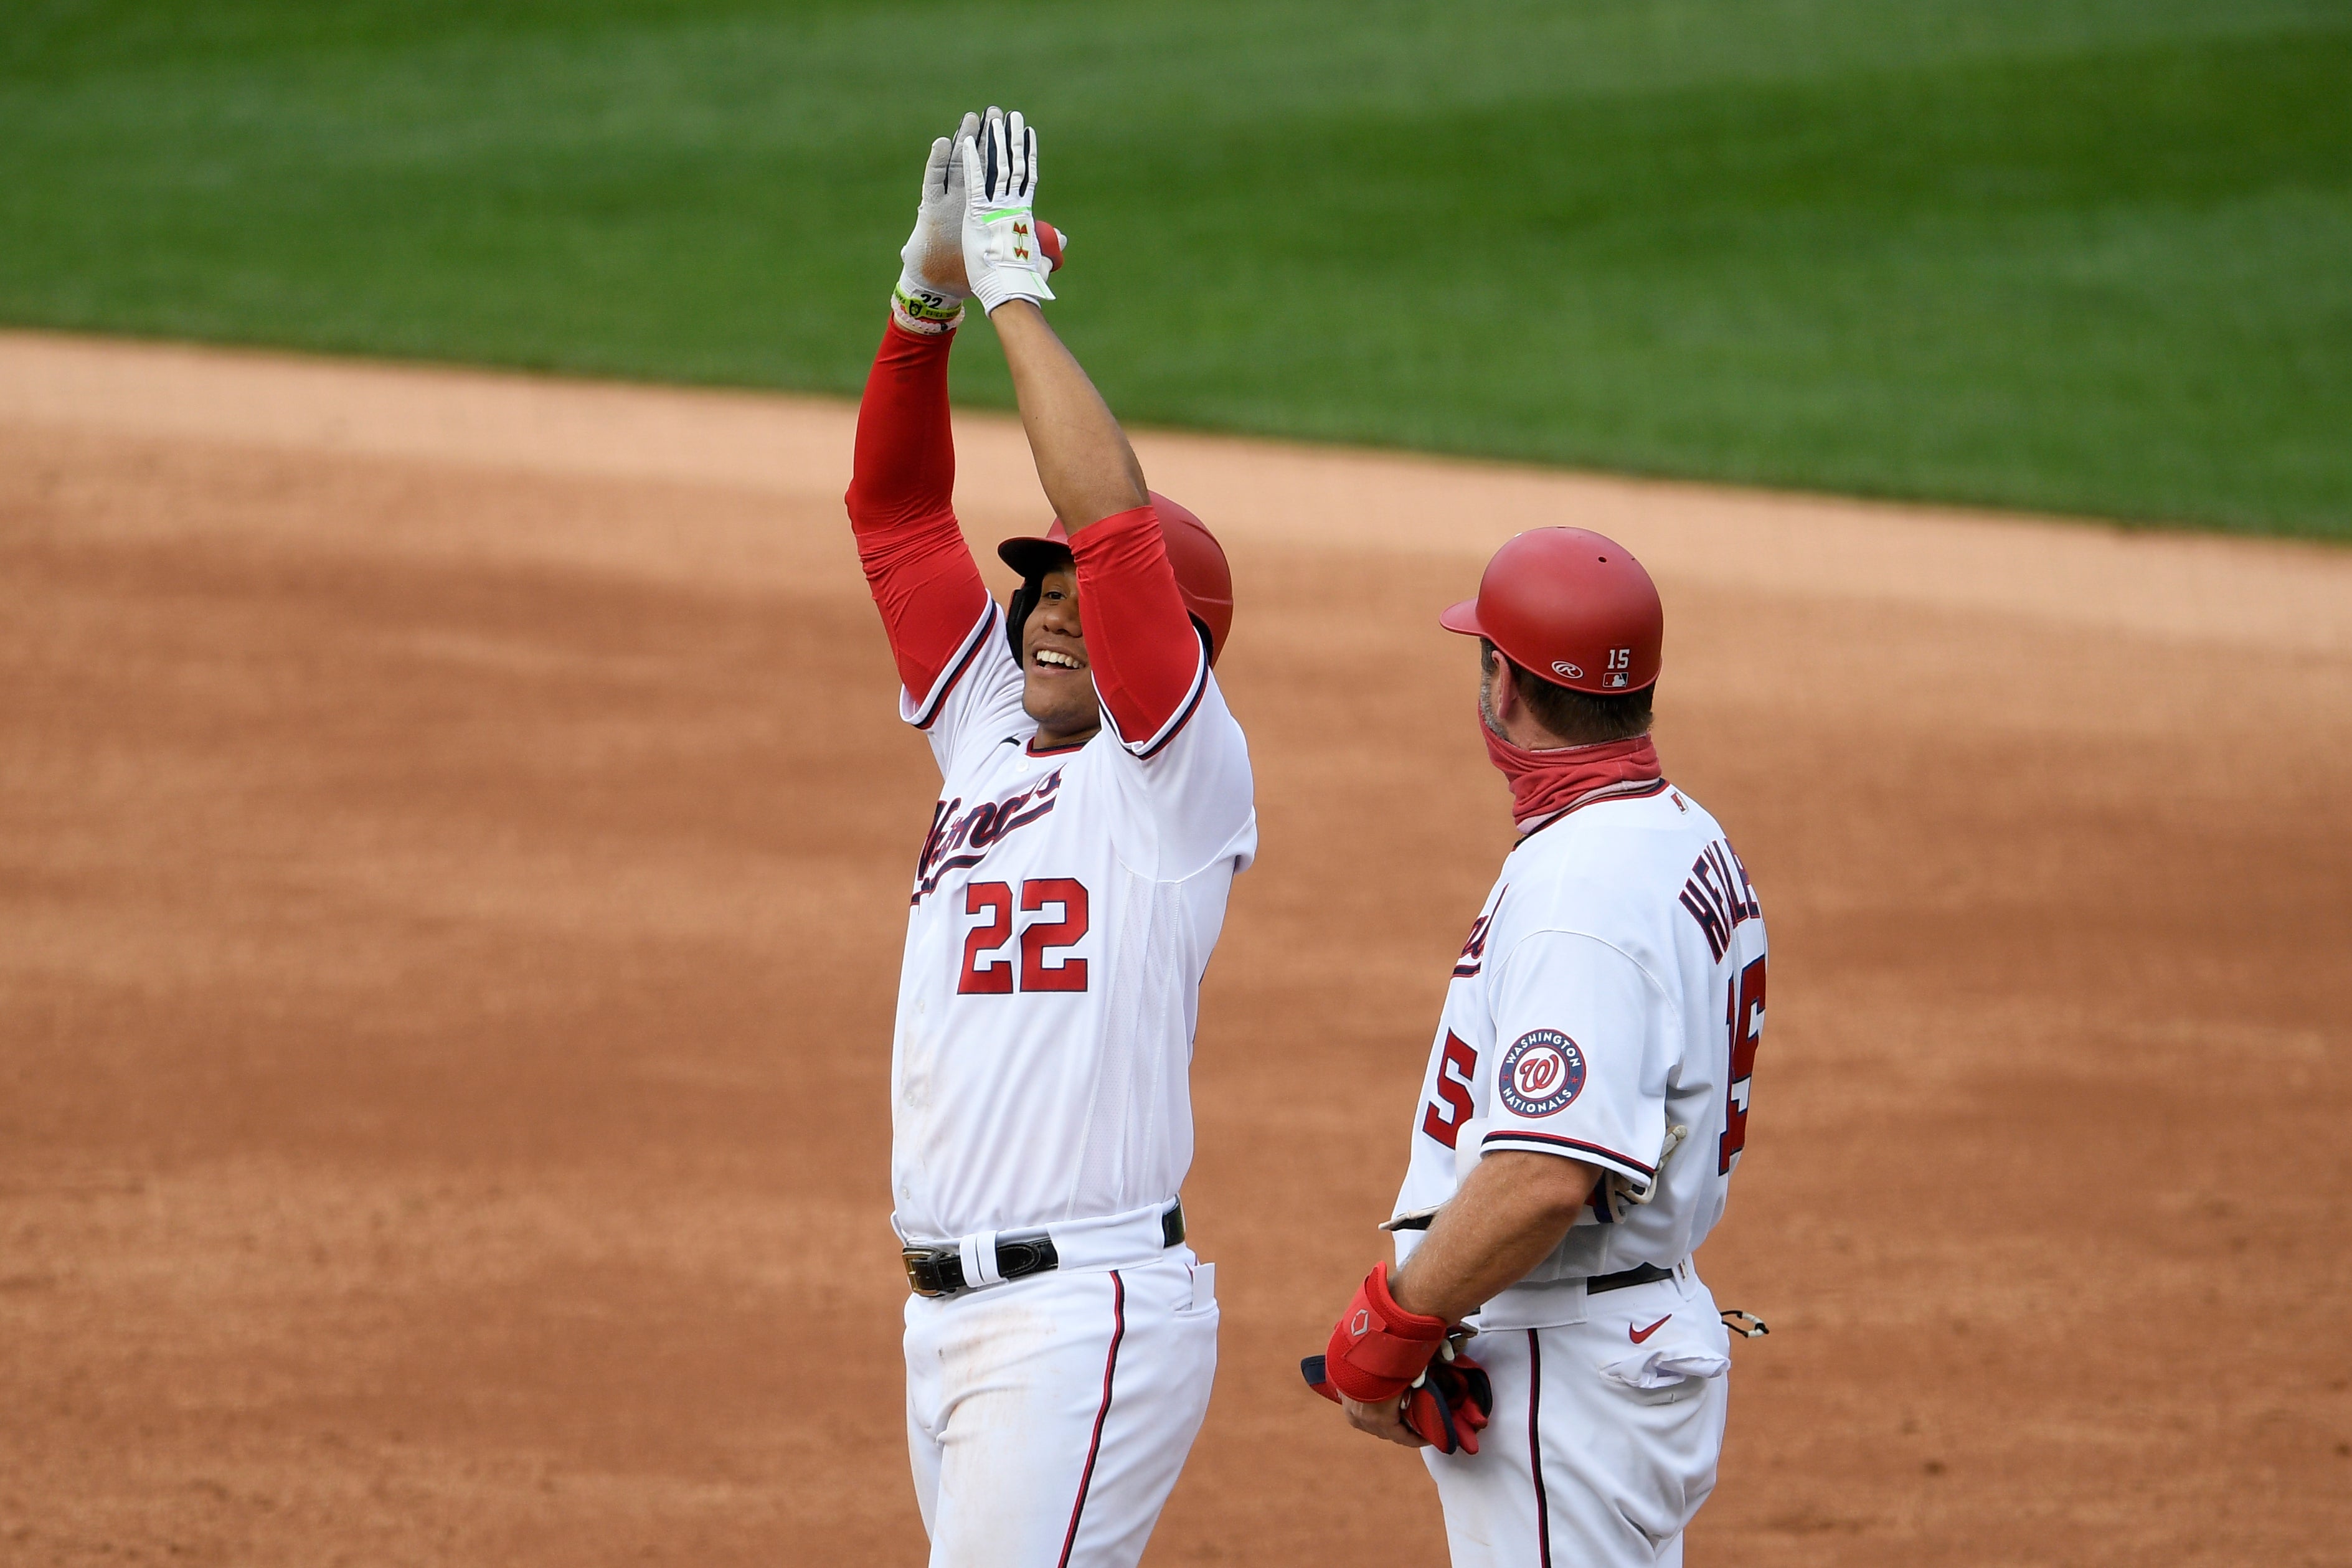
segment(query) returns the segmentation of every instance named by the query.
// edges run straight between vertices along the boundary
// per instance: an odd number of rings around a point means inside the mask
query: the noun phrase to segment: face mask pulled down
[[[1654,743],[1648,735],[1597,744],[1537,751],[1517,746],[1495,731],[1481,706],[1480,726],[1490,760],[1511,784],[1515,824],[1522,833],[1529,832],[1590,797],[1657,781],[1663,776]]]

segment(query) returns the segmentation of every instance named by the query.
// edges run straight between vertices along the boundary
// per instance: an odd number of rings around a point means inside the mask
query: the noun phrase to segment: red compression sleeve
[[[1166,551],[1156,509],[1149,505],[1104,519],[1074,533],[1072,542],[1087,654],[1099,691],[1122,737],[1133,744],[1150,741],[1200,700],[1203,646],[1181,598]]]
[[[948,361],[953,333],[918,337],[893,323],[887,326],[861,401],[851,485],[845,498],[864,572],[883,619],[902,682],[918,701],[929,692],[983,612],[989,595],[951,510],[954,459],[948,396]]]

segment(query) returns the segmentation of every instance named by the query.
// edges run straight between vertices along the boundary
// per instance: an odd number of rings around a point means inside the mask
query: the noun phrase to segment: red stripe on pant
[[[1530,1455],[1530,1470],[1535,1494],[1540,1568],[1551,1568],[1549,1534],[1548,1499],[1541,1469],[1541,1445],[1539,1430],[1539,1409],[1541,1381],[1540,1352],[1538,1331],[1527,1330],[1529,1352],[1528,1437]]]
[[[1055,1568],[1067,1568],[1083,1514],[1108,1415],[1111,1405],[1117,1361],[1124,1332],[1124,1286],[1120,1274],[1114,1269],[1109,1275],[1114,1289],[1114,1326],[1107,1358],[1102,1396],[1093,1428],[1087,1455],[1063,1547]]]

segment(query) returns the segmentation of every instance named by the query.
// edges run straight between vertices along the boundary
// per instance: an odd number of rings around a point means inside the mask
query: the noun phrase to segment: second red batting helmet
[[[1148,494],[1159,518],[1164,546],[1188,613],[1207,630],[1212,665],[1223,652],[1233,617],[1233,591],[1229,565],[1220,544],[1200,519],[1188,509],[1154,491]],[[998,549],[1000,558],[1024,578],[1024,588],[1048,571],[1068,567],[1072,563],[1066,526],[1057,517],[1044,536],[1023,536],[1003,541]],[[1016,593],[1008,629],[1018,657],[1021,626],[1034,601]]]
[[[1661,668],[1663,608],[1654,582],[1630,552],[1602,534],[1574,527],[1543,527],[1520,533],[1505,543],[1486,564],[1476,598],[1454,604],[1439,618],[1449,631],[1486,637],[1511,661],[1556,684],[1599,696],[1638,690],[1655,683]]]

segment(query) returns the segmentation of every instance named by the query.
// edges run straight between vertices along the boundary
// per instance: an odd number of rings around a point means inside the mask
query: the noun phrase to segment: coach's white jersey
[[[1256,832],[1247,745],[1202,656],[1190,697],[1158,735],[1122,739],[1106,705],[1103,730],[1080,746],[1037,753],[1002,613],[992,604],[931,694],[902,694],[902,717],[925,729],[945,779],[913,887],[893,1050],[895,1224],[904,1240],[927,1241],[1122,1214],[1175,1197],[1193,1152],[1189,1073],[1200,980],[1221,928],[1232,879],[1255,857]]]
[[[1577,1321],[1583,1311],[1580,1286],[1557,1284],[1650,1264],[1670,1268],[1696,1249],[1720,1216],[1746,1131],[1748,1081],[1763,1021],[1767,953],[1763,921],[1746,872],[1714,818],[1664,781],[1577,805],[1523,838],[1507,858],[1454,970],[1412,1135],[1412,1154],[1396,1213],[1412,1215],[1445,1202],[1483,1153],[1512,1149],[1574,1157],[1609,1173],[1560,1246],[1520,1283],[1489,1302],[1475,1321],[1481,1328],[1528,1328]],[[1399,1231],[1400,1263],[1421,1237]],[[1669,1153],[1669,1131],[1686,1130]]]

